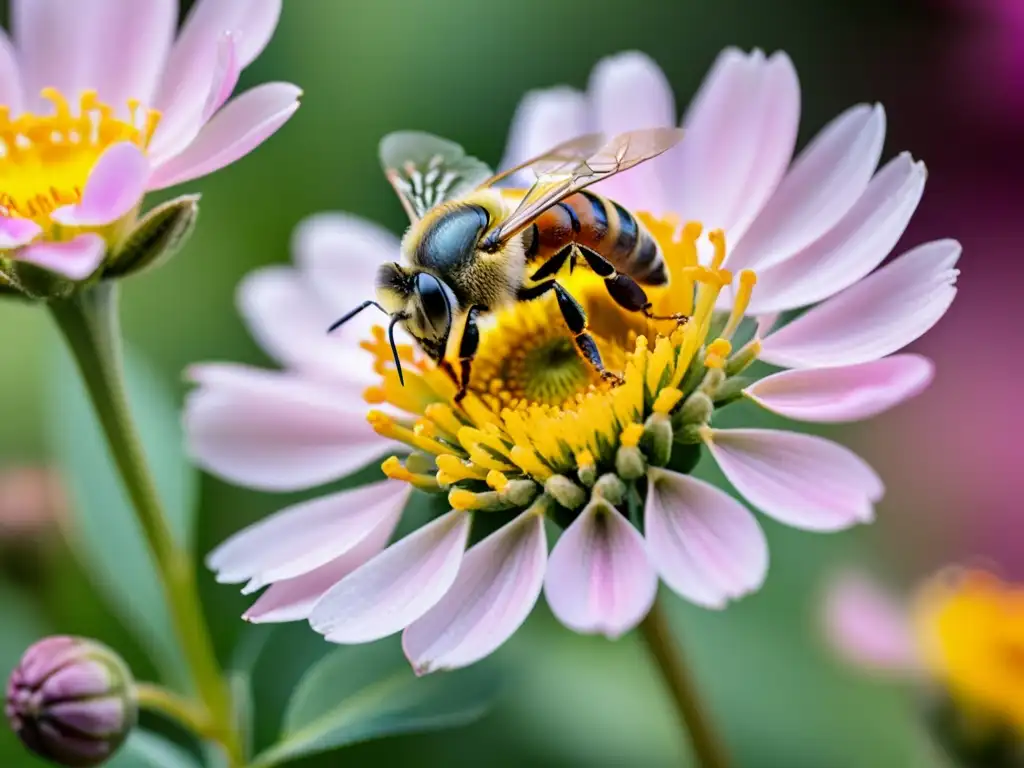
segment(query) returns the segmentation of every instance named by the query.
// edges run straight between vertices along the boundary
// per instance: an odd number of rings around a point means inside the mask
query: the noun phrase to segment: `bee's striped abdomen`
[[[530,266],[539,266],[558,253],[568,244],[575,243],[599,254],[614,266],[616,270],[632,277],[638,282],[649,285],[664,285],[668,279],[662,256],[657,243],[635,217],[620,205],[599,195],[585,190],[570,196],[545,211],[524,233],[527,261]]]

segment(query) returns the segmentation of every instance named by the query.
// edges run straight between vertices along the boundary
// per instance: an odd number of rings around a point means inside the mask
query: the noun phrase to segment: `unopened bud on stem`
[[[56,636],[42,640],[29,648],[12,674],[7,687],[5,713],[12,728],[29,750],[43,758],[69,768],[87,768],[103,764],[118,750],[137,721],[138,707],[134,681],[126,665],[112,650],[94,641],[69,636]]]

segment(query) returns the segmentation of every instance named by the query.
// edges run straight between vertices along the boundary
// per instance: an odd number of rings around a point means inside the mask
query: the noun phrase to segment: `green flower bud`
[[[586,492],[565,475],[553,475],[545,481],[544,489],[546,493],[553,498],[561,505],[570,509],[575,509],[583,505],[587,497]]]
[[[65,636],[56,636],[42,640],[28,649],[11,676],[7,687],[5,713],[14,731],[29,750],[43,758],[69,768],[86,768],[103,764],[117,751],[137,721],[138,706],[132,676],[125,664],[112,650],[91,640]]]
[[[173,256],[190,235],[194,228],[198,213],[199,195],[185,195],[158,206],[149,212],[135,227],[110,259],[104,271],[104,277],[118,277],[139,272],[157,266]]]

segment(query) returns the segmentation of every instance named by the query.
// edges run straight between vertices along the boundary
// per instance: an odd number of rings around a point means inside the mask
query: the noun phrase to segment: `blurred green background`
[[[967,208],[1017,178],[1018,157],[999,154],[1010,118],[981,111],[957,77],[956,46],[976,32],[970,19],[942,4],[918,0],[521,0],[512,4],[463,0],[286,0],[280,28],[264,55],[244,73],[240,89],[269,80],[293,81],[306,90],[301,110],[277,136],[238,164],[188,187],[203,192],[201,223],[189,245],[171,264],[125,285],[124,322],[127,336],[180,401],[186,391],[180,371],[194,361],[218,359],[267,363],[234,311],[234,288],[253,267],[287,261],[290,230],[306,215],[321,210],[348,210],[399,230],[404,216],[379,170],[375,149],[380,135],[399,128],[420,128],[453,137],[479,156],[498,162],[517,100],[529,89],[563,83],[582,87],[598,58],[629,48],[647,52],[667,71],[682,109],[722,46],[788,50],[800,75],[803,94],[802,143],[848,104],[882,100],[890,118],[886,156],[905,148],[929,162],[932,186],[905,243],[949,234],[967,243],[968,273],[988,286],[976,305],[964,297],[924,349],[955,370],[968,354],[985,359],[984,338],[941,335],[959,317],[981,330],[996,323],[993,293],[1008,267],[990,248],[975,262],[968,240],[1013,243],[1016,234],[992,235],[1012,219],[989,212],[982,232]],[[972,476],[959,478],[956,497],[950,497],[945,456],[964,449],[972,418],[962,401],[965,372],[894,415],[842,434],[878,466],[891,489],[875,527],[828,536],[797,532],[761,518],[771,541],[772,568],[765,589],[723,613],[704,612],[669,596],[674,624],[738,766],[748,768],[899,768],[912,764],[919,748],[914,702],[904,691],[859,676],[833,659],[820,637],[817,614],[823,578],[839,564],[862,561],[899,583],[960,552],[963,531],[986,524],[973,512],[967,523],[949,499],[971,497]],[[302,766],[424,765],[663,766],[685,764],[685,754],[668,701],[636,637],[614,642],[572,635],[541,608],[495,659],[512,677],[499,707],[476,725],[424,736],[396,738],[301,762]],[[0,551],[0,672],[6,673],[33,638],[56,631],[97,637],[121,649],[141,678],[154,673],[142,647],[115,617],[60,537],[9,530]],[[71,374],[51,364],[58,341],[45,310],[14,304],[1,305],[0,458],[8,467],[49,462],[45,425],[70,434],[74,422],[55,421],[46,404],[53,377]],[[219,651],[227,660],[245,637],[265,642],[256,665],[257,741],[270,743],[287,697],[302,670],[329,649],[305,624],[253,629],[238,619],[248,600],[201,571],[202,588]],[[231,532],[301,497],[252,493],[202,477],[196,551],[204,554]],[[6,730],[0,729],[0,766],[35,766]],[[747,423],[762,416],[729,410],[727,420]],[[927,459],[914,460],[918,440]]]

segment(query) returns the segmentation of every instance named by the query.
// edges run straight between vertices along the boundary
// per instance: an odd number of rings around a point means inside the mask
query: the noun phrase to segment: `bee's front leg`
[[[477,314],[486,308],[478,306],[472,306],[467,313],[465,324],[460,343],[459,353],[460,365],[460,374],[456,382],[458,386],[458,391],[453,400],[457,403],[461,402],[467,394],[471,375],[472,363],[478,348],[480,338],[477,323]]]

